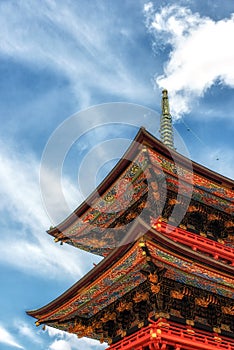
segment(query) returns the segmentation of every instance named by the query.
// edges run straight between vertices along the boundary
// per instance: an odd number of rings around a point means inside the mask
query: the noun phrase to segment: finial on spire
[[[168,92],[165,88],[162,92],[162,114],[161,118],[160,129],[161,141],[168,147],[174,149],[174,139],[173,135],[172,118],[170,112],[168,94]]]
[[[168,96],[168,92],[165,88],[162,92],[162,115],[170,115],[169,104]]]

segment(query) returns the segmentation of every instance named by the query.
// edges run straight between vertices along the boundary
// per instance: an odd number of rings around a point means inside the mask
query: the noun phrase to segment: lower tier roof
[[[198,306],[197,319],[203,314],[199,308],[211,305],[218,305],[223,315],[223,322],[227,322],[227,315],[232,315],[234,302],[234,279],[233,274],[234,268],[208,257],[204,257],[199,253],[171,240],[161,233],[150,227],[146,227],[144,222],[139,219],[129,233],[128,238],[131,242],[116,249],[77,283],[57,299],[40,309],[28,312],[28,314],[36,318],[41,323],[80,335],[81,333],[93,338],[101,339],[103,331],[98,332],[98,321],[102,320],[102,326],[111,320],[108,315],[115,314],[117,309],[121,314],[125,309],[125,304],[133,302],[134,305],[141,302],[146,298],[163,297],[167,288],[169,295],[175,299],[175,305],[179,305],[182,298],[192,295]],[[169,312],[176,314],[172,307]],[[158,305],[158,311],[162,311]],[[154,314],[157,310],[155,305]],[[126,303],[121,306],[121,302]],[[145,233],[143,237],[141,232]]]

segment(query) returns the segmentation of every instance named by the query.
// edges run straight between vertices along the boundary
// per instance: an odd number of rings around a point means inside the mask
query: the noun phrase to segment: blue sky
[[[41,158],[47,142],[56,128],[69,117],[78,112],[77,135],[82,135],[69,149],[62,173],[63,192],[70,211],[80,203],[84,194],[77,185],[79,169],[85,159],[86,181],[100,181],[123,151],[122,147],[115,154],[116,144],[112,141],[121,137],[129,141],[136,133],[139,126],[144,125],[157,135],[158,129],[162,87],[169,90],[171,109],[175,127],[192,159],[233,179],[234,85],[234,44],[233,40],[234,24],[234,2],[226,0],[153,1],[129,0],[124,1],[104,0],[71,1],[1,0],[0,5],[0,116],[1,120],[0,139],[0,186],[1,234],[0,257],[1,270],[0,327],[0,346],[1,350],[18,349],[50,350],[99,349],[104,348],[90,340],[78,340],[74,336],[48,329],[44,331],[35,327],[33,319],[25,315],[25,311],[44,305],[60,294],[91,269],[98,258],[65,245],[56,245],[45,232],[58,216],[48,215],[42,202],[39,176]],[[92,106],[113,102],[131,103],[142,106],[142,119],[131,104],[136,119],[129,115],[128,107],[124,119],[119,118],[118,108],[113,107],[108,119],[100,113],[90,121],[86,114],[79,113]],[[52,191],[57,192],[49,175],[48,180]],[[96,150],[95,157],[88,152],[93,146]],[[112,140],[108,152],[104,142]],[[96,160],[87,166],[89,158]]]

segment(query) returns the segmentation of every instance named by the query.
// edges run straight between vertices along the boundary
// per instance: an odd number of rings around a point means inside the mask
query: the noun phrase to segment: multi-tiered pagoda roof
[[[79,248],[105,257],[97,266],[67,291],[49,304],[38,310],[27,312],[41,323],[84,336],[111,342],[119,339],[136,328],[149,324],[148,318],[169,317],[183,324],[186,320],[200,328],[213,329],[229,337],[234,330],[234,219],[234,182],[188,159],[166,146],[150,134],[142,127],[132,144],[122,159],[92,195],[62,223],[47,232],[58,241],[65,242]]]
[[[104,259],[79,281],[58,298],[40,309],[27,312],[37,319],[37,324],[44,324],[82,336],[86,336],[116,345],[122,339],[143,333],[150,334],[149,347],[157,342],[159,347],[166,344],[158,331],[147,330],[153,325],[158,329],[158,320],[163,320],[165,339],[169,339],[174,325],[179,325],[181,334],[193,337],[197,334],[198,342],[206,342],[200,349],[234,349],[234,181],[212,171],[190,160],[164,144],[145,130],[141,128],[124,156],[96,190],[66,219],[59,225],[47,231],[56,240],[104,257]],[[111,349],[133,349],[134,340],[129,346],[111,345]],[[183,345],[180,349],[199,349]],[[153,340],[152,334],[156,334]]]

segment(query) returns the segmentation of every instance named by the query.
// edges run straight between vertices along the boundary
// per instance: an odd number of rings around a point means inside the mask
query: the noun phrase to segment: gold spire
[[[174,149],[174,139],[173,135],[172,118],[170,112],[168,94],[168,92],[165,88],[162,92],[162,114],[161,118],[160,129],[161,141],[168,147]]]

